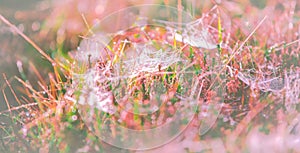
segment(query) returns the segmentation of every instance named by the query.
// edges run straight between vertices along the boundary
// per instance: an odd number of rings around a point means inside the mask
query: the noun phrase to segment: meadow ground
[[[13,1],[0,1],[0,71],[1,75],[0,114],[0,152],[179,152],[300,152],[300,35],[300,3],[296,0],[285,1],[279,0],[271,1],[245,0],[239,1],[215,0],[156,0],[98,1],[94,0],[80,1],[71,0],[61,1],[55,0],[33,1],[19,5]]]

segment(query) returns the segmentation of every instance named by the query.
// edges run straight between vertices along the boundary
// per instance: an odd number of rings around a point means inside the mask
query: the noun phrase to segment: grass
[[[53,70],[45,80],[39,72],[39,68],[32,64],[31,68],[38,78],[37,86],[33,86],[24,73],[21,60],[18,65],[22,78],[15,78],[24,86],[22,90],[28,97],[18,97],[4,74],[3,76],[10,91],[18,102],[19,106],[11,107],[8,99],[4,97],[8,110],[0,112],[8,124],[0,125],[1,137],[0,150],[4,152],[113,152],[121,151],[128,152],[139,152],[139,151],[114,148],[103,141],[131,147],[136,144],[135,139],[125,130],[115,124],[135,130],[147,130],[176,119],[178,114],[186,117],[174,129],[170,128],[166,136],[173,136],[179,131],[184,129],[183,133],[168,144],[144,152],[172,151],[175,147],[177,152],[191,152],[212,151],[240,152],[281,151],[300,152],[297,142],[300,136],[299,117],[299,64],[299,39],[298,22],[293,22],[300,16],[296,1],[290,1],[279,16],[274,15],[261,5],[249,7],[250,13],[265,12],[264,17],[255,17],[250,30],[243,26],[244,19],[231,14],[225,14],[225,6],[238,5],[233,2],[229,2],[203,9],[207,11],[192,24],[187,24],[188,29],[207,29],[210,35],[204,38],[203,31],[179,31],[183,38],[189,37],[190,32],[195,35],[188,42],[175,38],[170,29],[177,27],[171,21],[161,26],[153,26],[135,27],[125,30],[121,33],[112,34],[113,38],[102,49],[103,54],[99,55],[99,59],[94,62],[92,55],[86,57],[85,62],[57,51],[57,55],[54,59],[44,52],[38,45],[2,16],[0,16],[1,21],[10,27],[30,44],[46,59],[52,64]],[[215,45],[214,49],[196,46],[200,41],[193,39],[210,39]],[[87,31],[91,31],[88,21],[84,16],[84,23],[87,27]],[[103,44],[84,36],[82,40]],[[144,140],[151,140],[154,136],[145,134]],[[190,123],[189,112],[195,112]],[[162,142],[165,136],[161,136],[161,140],[157,139],[157,143]],[[273,141],[276,138],[281,138],[282,142]],[[195,104],[187,99],[195,99]],[[155,111],[150,114],[144,113],[148,111]],[[267,5],[276,8],[274,4]],[[102,138],[108,135],[110,139]],[[181,9],[180,2],[177,7]]]

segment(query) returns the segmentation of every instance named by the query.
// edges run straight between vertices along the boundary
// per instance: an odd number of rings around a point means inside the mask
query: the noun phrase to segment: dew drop
[[[73,106],[71,109],[74,114],[76,111],[76,110]]]
[[[76,121],[78,119],[77,115],[73,115],[72,118],[73,121]]]
[[[26,137],[27,135],[28,129],[24,127],[22,129],[23,137]]]
[[[156,105],[152,107],[152,111],[157,111],[158,109],[158,105],[157,107]]]

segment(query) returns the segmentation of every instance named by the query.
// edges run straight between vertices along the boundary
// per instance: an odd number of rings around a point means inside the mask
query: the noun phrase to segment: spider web
[[[156,72],[160,70],[165,69],[173,64],[183,60],[180,57],[179,52],[170,48],[165,49],[157,49],[151,45],[149,44],[136,44],[133,51],[135,55],[134,57],[125,58],[127,57],[122,58],[120,62],[116,64],[115,69],[117,71],[117,75],[121,75],[130,78],[137,76],[139,73],[143,72],[147,72],[151,73]]]

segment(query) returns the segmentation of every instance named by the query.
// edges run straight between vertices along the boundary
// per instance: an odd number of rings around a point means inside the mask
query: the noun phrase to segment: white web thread
[[[285,95],[286,99],[285,100],[285,106],[288,111],[290,111],[295,110],[296,104],[299,103],[300,87],[300,76],[299,72],[295,72],[297,73],[291,71],[290,74],[286,73],[285,74],[285,86],[286,90]]]
[[[280,92],[283,90],[284,86],[283,79],[279,77],[268,78],[265,76],[260,77],[262,78],[258,78],[252,77],[252,76],[248,74],[248,75],[244,73],[238,72],[237,77],[243,82],[249,86],[250,86],[251,89],[258,89],[264,92],[271,92],[275,93]]]
[[[171,65],[178,62],[183,60],[180,57],[179,53],[176,49],[174,51],[169,48],[165,50],[161,49],[157,50],[153,46],[146,44],[142,45],[135,45],[135,47],[134,48],[137,54],[137,57],[134,57],[127,60],[125,60],[120,63],[116,65],[116,70],[121,70],[122,68],[122,72],[116,72],[120,75],[124,75],[126,77],[131,78],[136,76],[140,73],[142,72],[146,72],[151,73],[159,71],[159,66],[161,69],[165,69]]]
[[[88,69],[86,73],[73,78],[73,88],[77,88],[80,82],[82,85],[81,93],[79,97],[78,104],[83,105],[89,105],[90,107],[94,107],[105,112],[112,114],[115,112],[115,106],[113,106],[113,93],[107,90],[108,86],[107,82],[116,80],[136,77],[139,73],[144,72],[152,73],[159,71],[159,65],[161,69],[165,69],[171,65],[182,60],[180,57],[179,52],[175,50],[174,51],[169,48],[165,50],[162,49],[156,50],[153,46],[146,44],[143,45],[136,45],[135,49],[139,56],[132,58],[128,59],[116,64],[114,68],[115,74],[110,70],[110,62],[100,66],[98,62],[92,69]]]
[[[171,22],[160,20],[153,19],[153,21],[159,23],[164,24],[168,26],[170,26],[166,28],[171,32],[173,36],[176,40],[181,42],[186,43],[194,47],[209,49],[213,49],[217,48],[217,44],[212,35],[212,31],[217,33],[219,31],[218,30],[210,26],[216,18],[215,14],[210,18],[209,14],[216,8],[214,7],[211,11],[206,14],[205,14],[200,18],[194,21],[187,23],[181,23]],[[209,19],[210,24],[206,24],[202,21],[205,19]],[[179,27],[182,26],[183,28]]]
[[[74,81],[73,86],[75,85],[75,89],[79,84],[79,82],[82,86],[81,93],[78,100],[78,104],[83,105],[88,105],[91,107],[95,107],[99,110],[101,110],[107,113],[113,114],[116,110],[115,106],[113,104],[113,97],[112,92],[108,91],[107,89],[109,86],[108,81],[111,76],[111,73],[108,64],[101,66],[100,67],[98,62],[94,67],[90,69],[84,74],[79,76],[79,78],[73,78]]]
[[[257,75],[261,77],[255,77],[252,75],[250,73],[251,70],[250,70],[246,72],[242,72],[238,71],[237,76],[241,81],[247,85],[252,89],[256,89],[260,90],[264,92],[270,92],[277,93],[281,92],[284,88],[284,84],[283,79],[282,77],[274,77],[269,74],[262,72],[255,72],[256,74]],[[229,66],[227,66],[228,69],[231,75],[232,78],[233,74],[233,70],[235,71],[237,70]]]
[[[201,19],[199,19],[194,22],[188,23],[185,27],[183,31],[182,36],[178,34],[175,34],[175,39],[179,41],[181,41],[195,47],[209,49],[213,49],[217,48],[217,43],[214,41],[212,36],[210,32],[209,31],[209,26],[205,26]]]
[[[295,110],[296,104],[300,103],[299,102],[300,88],[300,75],[299,71],[295,72],[291,71],[289,72],[285,72],[284,74],[284,78],[282,77],[268,77],[268,75],[264,74],[262,74],[260,78],[253,77],[249,74],[240,72],[238,72],[237,77],[243,82],[249,86],[253,91],[253,89],[257,89],[264,92],[271,92],[276,95],[278,95],[282,98],[283,98],[282,94],[284,94],[285,100],[285,106],[288,111],[290,111]],[[228,66],[230,72],[232,72],[232,68]]]

